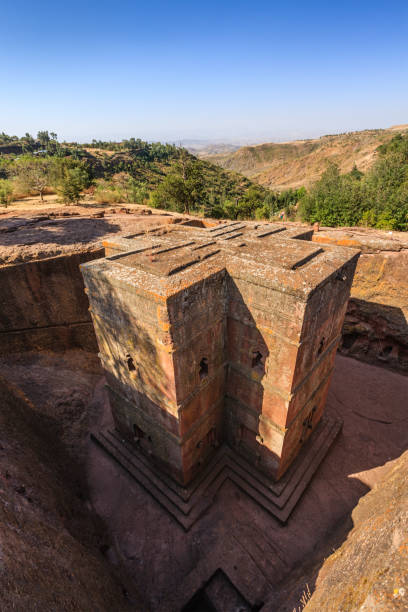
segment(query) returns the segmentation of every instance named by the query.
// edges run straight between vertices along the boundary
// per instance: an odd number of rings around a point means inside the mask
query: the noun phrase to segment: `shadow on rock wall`
[[[401,308],[363,300],[350,298],[342,333],[343,337],[340,352],[345,355],[353,357],[366,362],[388,367],[397,370],[408,373],[408,323],[405,315]]]

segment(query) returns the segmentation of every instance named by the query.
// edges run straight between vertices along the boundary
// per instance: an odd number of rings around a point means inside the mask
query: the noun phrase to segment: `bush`
[[[325,226],[352,225],[357,225],[361,219],[362,212],[361,200],[362,200],[360,180],[347,175],[341,176],[338,167],[334,164],[330,164],[318,182],[312,187],[310,191],[302,200],[299,208],[302,219],[311,223],[318,222]]]
[[[337,166],[331,164],[321,178],[310,190],[302,200],[300,210],[302,219],[310,223],[317,222],[327,226],[350,225],[363,225],[384,229],[408,231],[408,135],[398,135],[388,143],[378,147],[379,159],[365,175],[355,167],[347,174],[341,175]]]
[[[256,208],[255,213],[255,218],[259,220],[264,219],[269,219],[270,217],[270,212],[271,214],[270,208],[267,204],[263,204],[262,207]]]
[[[81,193],[89,183],[89,178],[87,173],[82,167],[77,167],[75,168],[71,168],[66,170],[58,186],[58,192],[65,204],[78,203],[82,196]]]
[[[121,203],[126,201],[126,197],[122,189],[118,186],[113,184],[109,181],[99,181],[94,192],[94,200],[99,203],[106,203],[110,204]]]
[[[29,155],[21,157],[16,163],[12,171],[16,178],[17,189],[24,193],[30,193],[34,192],[40,195],[41,200],[43,200],[43,195],[50,182],[50,177],[49,173],[50,169],[50,160],[47,158],[35,158]]]
[[[236,220],[239,212],[236,201],[229,199],[227,199],[223,201],[222,209],[224,213],[223,217],[224,216],[230,219]]]
[[[182,176],[174,174],[168,174],[158,186],[157,189],[150,194],[149,202],[152,207],[173,210],[179,212],[188,214],[197,207],[197,203],[194,184],[192,180],[184,179]]]
[[[12,185],[10,181],[6,179],[0,179],[0,204],[5,207],[9,205],[12,200],[13,189]]]
[[[363,212],[359,225],[367,227],[375,227],[376,225],[377,220],[377,216],[374,210],[370,209]]]
[[[149,191],[145,184],[139,183],[133,179],[130,179],[128,186],[128,201],[134,203],[140,204],[144,204],[149,198]]]

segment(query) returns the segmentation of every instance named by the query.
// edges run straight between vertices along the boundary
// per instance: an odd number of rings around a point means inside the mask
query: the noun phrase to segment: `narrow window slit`
[[[318,356],[321,355],[322,352],[324,347],[325,339],[324,337],[323,337],[319,345],[319,347],[317,353]]]
[[[204,380],[208,375],[208,370],[209,372],[208,365],[208,359],[206,358],[202,358],[199,365],[199,374],[200,380]]]
[[[134,424],[133,427],[134,432],[134,436],[137,441],[143,438],[145,434],[144,433],[143,431],[138,425]]]
[[[261,364],[262,364],[262,354],[258,351],[253,351],[252,362],[252,368],[254,368]]]
[[[136,366],[135,365],[132,357],[128,356],[127,355],[126,360],[127,366],[129,371],[134,371],[136,370]]]
[[[216,445],[217,436],[216,435],[216,428],[214,427],[207,432],[206,439],[207,444],[214,446]]]

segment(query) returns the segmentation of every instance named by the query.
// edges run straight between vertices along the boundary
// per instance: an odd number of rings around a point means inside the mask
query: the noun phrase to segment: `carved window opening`
[[[381,354],[382,357],[387,357],[391,354],[393,347],[388,345],[389,346],[386,346],[382,349]]]
[[[262,354],[258,351],[253,351],[252,356],[252,368],[256,368],[257,366],[262,365],[262,358],[263,358]]]
[[[206,436],[206,441],[208,445],[210,445],[215,446],[216,444],[216,429],[217,428],[213,427],[208,432]]]
[[[131,356],[127,355],[126,360],[127,366],[129,371],[136,371],[136,367],[134,363],[133,359]]]
[[[235,445],[238,446],[240,445],[244,438],[245,432],[245,428],[243,424],[238,424],[235,430],[234,441]]]
[[[208,365],[208,359],[206,358],[202,358],[199,365],[199,374],[200,380],[203,380],[208,377],[209,368]]]
[[[302,434],[300,439],[300,443],[304,442],[307,436],[309,430],[313,429],[313,419],[314,415],[317,410],[317,406],[315,406],[309,413],[304,421],[303,420],[302,427]]]
[[[196,448],[201,448],[205,445],[210,445],[216,447],[217,443],[216,428],[214,427],[207,432],[206,436],[202,439],[196,444]]]
[[[359,337],[359,334],[355,333],[351,333],[343,336],[342,343],[342,348],[349,349],[351,348]]]
[[[134,436],[136,441],[140,440],[140,439],[144,438],[145,434],[144,432],[138,425],[134,424],[133,426]]]

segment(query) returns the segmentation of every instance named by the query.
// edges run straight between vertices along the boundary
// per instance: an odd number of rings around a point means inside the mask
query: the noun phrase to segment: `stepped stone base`
[[[277,483],[273,481],[257,469],[226,444],[221,445],[199,477],[186,487],[182,487],[157,469],[142,452],[122,438],[116,430],[107,429],[91,434],[91,438],[122,466],[136,481],[146,489],[167,512],[187,531],[194,524],[213,502],[217,493],[227,479],[231,480],[258,504],[281,522],[285,523],[305,490],[324,457],[342,428],[342,422],[336,419],[324,417],[287,472]]]

